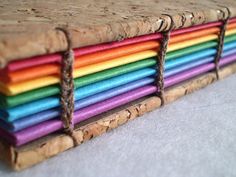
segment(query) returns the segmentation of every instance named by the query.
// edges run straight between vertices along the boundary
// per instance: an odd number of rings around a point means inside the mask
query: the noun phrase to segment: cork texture
[[[123,39],[166,30],[170,27],[171,20],[169,16],[171,16],[175,25],[175,29],[197,25],[220,20],[226,16],[228,12],[228,8],[232,17],[236,16],[236,0],[206,0],[202,1],[196,0],[167,0],[163,1],[159,0],[123,0],[119,1],[111,0],[104,0],[100,1],[90,0],[70,0],[66,1],[60,0],[54,0],[50,1],[42,0],[33,1],[19,0],[2,0],[0,6],[0,68],[2,68],[9,62],[13,60],[62,51],[66,51],[67,45],[65,35],[60,31],[56,30],[57,27],[62,27],[67,29],[72,37],[72,46],[75,48],[107,42],[118,41]]]
[[[16,170],[20,170],[24,169],[41,162],[73,147],[73,139],[69,136],[65,134],[59,133],[55,133],[50,135],[18,148],[15,148],[9,145],[5,141],[0,141],[0,159],[4,161],[9,164],[12,168]],[[154,96],[150,96],[129,104],[127,105],[94,118],[83,122],[75,128],[75,137],[77,141],[81,144],[91,139],[118,127],[127,122],[141,116],[145,113],[152,111],[160,107],[161,101],[159,97]],[[202,88],[203,88],[217,80],[215,72],[210,72],[206,74],[195,78],[184,83],[169,89],[166,91],[165,96],[166,103],[170,103],[184,96]],[[220,79],[222,79],[236,72],[236,63],[228,66],[221,69],[219,73]]]

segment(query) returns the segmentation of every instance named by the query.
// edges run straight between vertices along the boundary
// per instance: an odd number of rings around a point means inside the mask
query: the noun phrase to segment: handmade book
[[[16,170],[21,170],[29,167],[85,142],[159,107],[163,107],[181,97],[236,72],[236,1],[232,0],[211,0],[201,1],[193,0],[159,1],[151,0],[101,1],[95,2],[91,0],[83,1],[79,0],[61,1],[43,1],[21,3],[17,1],[8,1],[2,0],[0,10],[0,158]]]

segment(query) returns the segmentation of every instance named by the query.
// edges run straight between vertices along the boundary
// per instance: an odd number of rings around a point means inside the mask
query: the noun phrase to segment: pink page
[[[156,40],[161,38],[161,34],[159,33],[155,33],[157,34],[152,34],[140,36],[123,40],[124,41],[113,42],[96,45],[74,49],[75,58],[83,55],[92,53],[100,51],[114,48],[118,47],[137,43],[152,40]],[[60,62],[61,58],[61,54],[57,53],[53,54],[51,54],[40,56],[33,57],[21,60],[14,61],[8,64],[8,65],[4,70],[4,72],[9,71],[14,71],[22,69],[39,65],[51,63]],[[195,27],[190,27],[176,30],[172,32],[171,36],[175,36],[181,34],[195,31],[212,27],[218,26],[222,23],[220,22],[213,22],[208,24],[193,26]],[[236,18],[232,18],[229,23],[233,23],[236,22]]]

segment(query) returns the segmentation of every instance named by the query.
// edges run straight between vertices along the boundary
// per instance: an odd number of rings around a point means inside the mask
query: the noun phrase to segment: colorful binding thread
[[[157,58],[157,65],[156,69],[157,69],[156,79],[157,91],[156,95],[160,97],[161,101],[161,105],[162,107],[165,103],[164,90],[164,73],[165,69],[164,67],[165,63],[165,59],[169,42],[170,38],[170,34],[172,30],[173,30],[175,25],[173,19],[170,15],[166,14],[161,14],[169,17],[171,21],[170,26],[168,30],[161,33],[162,35],[162,37],[159,50],[158,49],[158,54],[156,60]]]
[[[231,13],[228,7],[223,7],[227,9],[227,16],[226,14],[223,10],[219,10],[219,12],[223,13],[222,24],[220,27],[220,31],[218,36],[218,40],[217,53],[216,53],[214,61],[215,65],[215,69],[217,80],[219,79],[219,63],[222,53],[224,45],[224,41],[226,29],[228,22],[229,19],[231,15]]]
[[[73,78],[74,58],[74,53],[72,47],[72,42],[71,37],[69,31],[65,28],[55,28],[58,30],[63,32],[66,38],[67,44],[67,50],[62,54],[61,71],[61,79],[60,84],[61,94],[60,98],[61,108],[61,116],[60,116],[63,123],[64,131],[67,134],[72,138],[75,147],[79,144],[75,136],[74,131],[73,117],[74,111],[74,82]]]

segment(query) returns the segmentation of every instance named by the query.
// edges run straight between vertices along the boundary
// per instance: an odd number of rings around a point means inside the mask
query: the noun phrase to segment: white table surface
[[[87,142],[79,147],[68,151],[46,161],[32,168],[23,171],[19,173],[13,172],[0,163],[0,177],[57,177],[61,176],[66,177],[84,177],[88,176],[105,177],[127,177],[131,176],[140,177],[148,176],[159,177],[180,177],[184,176],[191,177],[221,177],[225,176],[230,177],[236,176],[236,75],[233,75],[202,90],[198,91],[162,108],[126,124],[106,134]]]

